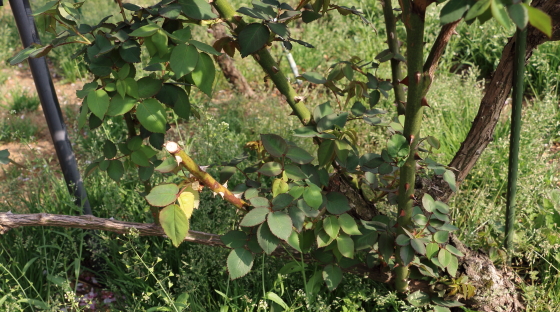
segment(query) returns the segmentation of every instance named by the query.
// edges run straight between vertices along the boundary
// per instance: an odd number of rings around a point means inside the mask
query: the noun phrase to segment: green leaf
[[[140,56],[141,52],[140,45],[136,42],[133,40],[127,40],[120,46],[119,50],[119,54],[122,58],[125,61],[129,63],[139,63],[141,60]]]
[[[331,140],[326,140],[321,143],[317,152],[318,157],[319,166],[322,167],[331,163],[334,157],[335,151],[335,141]]]
[[[323,84],[327,82],[327,79],[326,79],[321,75],[319,73],[313,72],[307,72],[303,74],[298,78],[302,78],[312,83],[317,84]]]
[[[528,9],[520,3],[516,3],[507,7],[508,13],[511,19],[516,25],[518,29],[524,29],[529,21],[529,18]]]
[[[275,179],[273,183],[272,188],[273,197],[277,197],[280,193],[281,194],[288,192],[289,188],[288,183],[281,179]]]
[[[219,56],[223,54],[215,50],[215,48],[209,45],[199,41],[193,40],[189,40],[188,42],[199,50],[205,52],[209,54]]]
[[[242,231],[236,230],[232,230],[234,231],[230,231],[224,235],[220,236],[220,240],[228,247],[234,249],[243,247],[247,242],[247,234]]]
[[[242,220],[240,224],[241,226],[248,227],[252,227],[263,223],[266,219],[266,217],[270,211],[268,208],[256,208],[249,211]]]
[[[334,266],[330,264],[324,267],[322,274],[323,278],[329,290],[332,291],[339,285],[342,280],[342,271],[339,266]]]
[[[541,10],[537,8],[532,7],[528,4],[522,3],[523,6],[527,9],[529,22],[532,26],[536,28],[545,34],[550,38],[552,37],[552,21],[550,16]]]
[[[181,6],[178,4],[171,4],[167,6],[160,9],[158,13],[162,16],[169,19],[177,19],[181,13]]]
[[[427,138],[426,136],[426,140],[430,146],[437,150],[440,148],[440,143],[438,139],[432,136],[428,136]]]
[[[386,263],[388,263],[391,257],[394,253],[394,240],[393,236],[383,232],[382,231],[379,235],[378,241],[379,251],[383,258]]]
[[[439,245],[436,243],[430,243],[426,245],[426,256],[429,260],[430,259],[438,253],[439,249]]]
[[[107,169],[107,173],[111,179],[117,182],[119,182],[122,177],[124,173],[124,168],[122,162],[119,160],[111,160],[108,168]]]
[[[428,222],[429,221],[427,217],[425,215],[421,214],[415,214],[412,219],[417,225],[421,226],[425,226]]]
[[[290,236],[292,232],[292,225],[293,227],[292,221],[289,215],[285,213],[280,211],[270,212],[268,215],[267,223],[271,232],[277,237],[281,239],[286,241]]]
[[[228,271],[230,275],[231,281],[236,279],[244,276],[251,270],[253,263],[254,258],[252,253],[245,249],[241,248],[237,248],[232,250],[228,256],[227,261],[227,265]]]
[[[192,38],[191,31],[190,27],[187,26],[182,29],[176,30],[172,33],[172,37],[171,38],[177,42],[175,43],[185,43]]]
[[[445,307],[437,306],[433,306],[433,312],[451,312],[451,310],[449,308]]]
[[[188,120],[190,113],[191,107],[189,97],[183,88],[175,85],[168,84],[164,84],[159,92],[156,96],[156,99],[162,103],[170,107],[173,107],[173,109],[177,115]]]
[[[446,300],[442,298],[436,297],[432,297],[432,302],[437,305],[445,307],[459,307],[465,305],[455,300]]]
[[[348,112],[344,112],[339,114],[337,113],[331,114],[324,117],[319,120],[317,124],[317,129],[320,133],[321,132],[328,130],[334,130],[336,126],[340,129],[344,128],[345,125],[348,117]]]
[[[177,248],[183,241],[188,234],[189,226],[189,222],[185,214],[181,208],[177,205],[169,205],[160,211],[159,218],[161,226],[167,236],[171,239],[172,243]]]
[[[362,235],[362,234],[359,230],[357,225],[353,217],[346,213],[339,216],[339,222],[341,227],[344,232],[350,235]]]
[[[303,198],[307,204],[311,207],[315,209],[318,209],[321,205],[323,201],[321,190],[318,186],[317,186],[313,184],[308,187],[306,187],[303,193]]]
[[[452,277],[455,277],[457,273],[458,267],[458,259],[456,256],[452,255],[451,255],[449,263],[447,266],[447,270]]]
[[[448,205],[440,201],[436,201],[435,204],[436,210],[444,214],[448,214],[450,210]]]
[[[139,98],[138,88],[138,84],[137,83],[133,78],[129,77],[124,80],[124,83],[126,87],[126,94],[127,94],[137,99],[138,98]]]
[[[345,257],[353,259],[354,257],[354,242],[350,236],[343,233],[339,233],[341,234],[336,238],[338,251]]]
[[[271,22],[269,23],[268,24],[269,28],[275,33],[284,39],[287,39],[290,35],[288,28],[285,24],[279,23],[275,23]]]
[[[103,148],[103,154],[105,158],[109,159],[115,157],[115,156],[117,152],[117,148],[115,144],[111,141],[110,140],[106,140],[104,145]]]
[[[299,240],[299,236],[297,232],[296,231],[292,231],[289,237],[286,241],[287,243],[295,249],[301,252],[302,251],[300,245]]]
[[[405,266],[407,266],[413,261],[415,252],[411,245],[406,245],[408,246],[404,246],[400,247],[400,256]]]
[[[138,175],[141,181],[146,181],[150,179],[154,171],[154,166],[152,165],[145,167],[138,167]]]
[[[281,164],[277,162],[272,161],[266,163],[262,165],[258,172],[264,175],[272,177],[272,176],[276,176],[282,173],[283,169]]]
[[[492,0],[479,0],[471,7],[465,17],[466,22],[467,21],[475,18],[482,14],[490,7]]]
[[[179,187],[175,184],[162,184],[155,186],[145,198],[146,198],[150,205],[158,207],[163,207],[169,205],[175,201],[177,197],[177,193],[179,192]]]
[[[405,137],[399,134],[394,134],[396,135],[391,136],[387,143],[387,151],[390,157],[395,158],[399,157],[400,158],[408,156],[410,150],[410,146]]]
[[[440,13],[440,22],[442,25],[454,22],[462,18],[463,14],[470,8],[469,1],[461,0],[450,0],[442,9]]]
[[[293,180],[296,181],[306,179],[309,177],[304,173],[303,172],[300,167],[292,164],[287,164],[289,165],[285,165],[284,169],[286,174],[288,178]]]
[[[173,48],[170,58],[170,64],[171,68],[175,74],[176,79],[180,78],[187,74],[191,73],[196,67],[199,58],[199,54],[197,50],[193,45],[180,44]]]
[[[151,36],[161,29],[157,24],[152,23],[141,27],[135,30],[129,34],[129,36],[138,37],[147,37]]]
[[[434,241],[438,243],[447,243],[447,242],[449,238],[449,232],[445,231],[437,231],[437,232],[433,234]]]
[[[491,9],[492,15],[503,27],[507,28],[511,25],[510,20],[505,7],[504,3],[500,0],[492,0]]]
[[[275,157],[282,157],[287,154],[288,150],[288,146],[284,139],[278,135],[272,134],[261,134],[261,140],[266,151],[270,154]]]
[[[309,163],[313,161],[314,157],[310,155],[307,151],[299,147],[290,147],[286,155],[292,162],[299,164],[305,164]]]
[[[177,168],[178,166],[177,162],[174,157],[167,157],[164,161],[155,168],[155,170],[161,173],[167,173],[171,172]]]
[[[410,242],[411,238],[404,234],[399,234],[396,239],[396,244],[400,246],[406,246],[410,244]]]
[[[5,165],[6,165],[11,162],[10,161],[9,157],[10,153],[7,149],[3,149],[5,150],[0,150],[0,164]]]
[[[96,116],[100,119],[103,119],[108,109],[110,102],[108,94],[102,89],[94,90],[89,92],[86,100],[88,105],[89,110]]]
[[[254,207],[257,208],[269,208],[270,206],[269,200],[263,197],[253,197],[249,199],[249,200]]]
[[[122,115],[130,111],[136,105],[137,101],[137,100],[131,97],[125,96],[124,98],[120,96],[113,96],[110,101],[110,103],[106,114],[110,116],[115,116]]]
[[[317,239],[317,247],[320,248],[328,246],[334,241],[334,238],[333,238],[327,234],[324,230],[320,230],[316,237]]]
[[[163,58],[169,52],[168,43],[168,38],[164,31],[160,29],[151,36],[151,40],[153,44],[156,48],[158,52],[158,57]]]
[[[445,248],[447,250],[451,253],[459,257],[464,257],[464,254],[455,247],[451,245],[447,244]]]
[[[417,253],[422,255],[426,255],[426,247],[424,243],[423,243],[421,239],[416,238],[411,240],[411,246]]]
[[[378,235],[379,235],[377,231],[368,230],[364,230],[364,234],[355,238],[355,248],[356,250],[369,249],[373,248],[374,244],[376,243],[378,239]]]
[[[163,105],[153,98],[149,98],[141,102],[137,106],[136,115],[142,126],[148,130],[152,132],[159,133],[166,133],[166,125],[167,121],[165,109]]]
[[[338,218],[335,216],[327,216],[323,221],[323,228],[328,235],[332,238],[336,238],[338,236],[340,229],[340,224]]]
[[[314,108],[313,113],[313,119],[317,122],[322,118],[328,115],[330,115],[334,113],[334,111],[331,106],[329,101],[319,105]]]
[[[268,41],[270,33],[269,29],[264,25],[260,23],[252,23],[243,28],[238,36],[238,40],[240,48],[240,53],[243,58],[251,54],[256,52],[262,48]]]
[[[451,258],[454,257],[454,256],[450,254],[447,250],[441,248],[438,254],[438,259],[440,263],[443,267],[447,267],[451,262],[452,261]]]
[[[139,150],[137,151],[132,152],[131,157],[132,162],[139,166],[143,166],[146,167],[151,166],[151,164],[148,158],[142,151]]]
[[[138,94],[140,98],[147,98],[151,97],[155,95],[161,90],[163,83],[163,81],[159,79],[155,79],[151,77],[147,76],[149,77],[144,77],[140,79],[137,81],[138,89]]]
[[[211,96],[213,84],[215,77],[215,67],[212,58],[208,54],[204,53],[200,53],[198,61],[195,68],[192,73],[192,79],[195,85],[202,91],[209,96]]]
[[[430,296],[426,293],[419,291],[415,291],[417,292],[412,293],[407,296],[407,301],[412,305],[416,307],[420,307],[425,306],[430,303]]]
[[[293,225],[295,229],[297,232],[301,232],[302,229],[304,224],[305,218],[306,216],[304,211],[297,206],[291,206],[289,209],[289,214],[292,220]]]
[[[271,231],[266,221],[259,226],[257,233],[257,239],[259,244],[265,253],[269,255],[276,249],[280,241]]]
[[[34,43],[21,51],[11,58],[9,60],[10,65],[15,65],[21,62],[30,57],[35,53],[43,49],[44,47],[35,43]]]
[[[289,308],[289,306],[282,300],[280,296],[273,292],[267,292],[264,297],[265,299],[270,300],[282,307],[284,310],[288,310]]]
[[[348,198],[341,193],[337,192],[330,192],[326,195],[327,201],[326,207],[328,212],[332,214],[342,214],[350,210],[350,207],[348,202]]]
[[[423,206],[426,211],[431,212],[435,211],[436,207],[435,202],[432,196],[426,193],[422,198],[422,202]]]
[[[446,170],[443,176],[444,181],[446,181],[453,192],[455,192],[457,191],[456,186],[455,174],[450,170]]]
[[[285,194],[280,194],[272,200],[273,210],[280,210],[290,205],[294,200],[294,199],[290,194],[284,193]]]
[[[214,19],[218,17],[212,12],[212,8],[209,3],[204,0],[179,0],[179,4],[181,5],[183,13],[188,17],[199,20],[205,20]]]

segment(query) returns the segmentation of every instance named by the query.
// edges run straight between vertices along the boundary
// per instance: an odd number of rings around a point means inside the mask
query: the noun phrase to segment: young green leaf
[[[322,274],[323,278],[323,279],[329,290],[332,291],[339,285],[342,280],[342,271],[340,267],[330,264],[324,267]]]
[[[170,64],[171,68],[175,74],[176,80],[190,73],[195,69],[199,59],[199,54],[197,50],[193,45],[179,44],[173,48],[170,58]]]
[[[267,223],[271,232],[276,236],[281,239],[285,241],[289,238],[292,232],[292,225],[293,227],[292,221],[289,215],[285,213],[280,211],[272,212],[268,213]]]
[[[251,270],[253,263],[254,258],[252,253],[245,249],[241,248],[237,248],[232,250],[228,256],[227,261],[227,265],[228,271],[230,275],[231,280],[233,280],[244,276]]]
[[[159,217],[160,223],[165,233],[171,240],[174,246],[177,247],[179,246],[188,234],[189,226],[189,222],[181,208],[177,205],[169,205],[160,211]]]
[[[269,255],[275,250],[280,242],[280,240],[271,232],[267,222],[263,222],[259,227],[257,231],[257,239],[259,244],[265,253]]]
[[[213,84],[215,77],[215,68],[214,63],[212,59],[208,54],[204,53],[200,53],[198,61],[195,68],[192,73],[192,79],[195,85],[202,91],[209,96],[211,96]]]
[[[152,132],[159,133],[165,133],[167,129],[166,130],[167,118],[166,113],[163,105],[153,98],[150,98],[138,103],[136,114],[138,119],[143,127]]]
[[[275,179],[272,185],[272,191],[273,197],[277,197],[280,194],[287,193],[289,189],[288,183],[281,179]]]
[[[244,246],[247,242],[247,234],[242,231],[238,230],[232,230],[234,231],[230,231],[224,235],[221,236],[220,239],[227,247],[237,249],[235,248],[240,248]]]
[[[269,29],[264,25],[260,23],[253,23],[244,27],[241,31],[238,36],[238,40],[240,48],[240,53],[243,58],[251,54],[256,52],[262,48],[268,41],[270,33]]]
[[[96,116],[100,119],[103,119],[108,109],[110,102],[109,97],[105,90],[101,89],[95,90],[90,91],[88,95],[86,100],[88,105],[89,110]]]
[[[341,234],[336,238],[338,251],[345,257],[353,259],[354,257],[354,242],[350,236],[343,233],[339,233]]]
[[[528,13],[529,22],[533,26],[538,29],[545,34],[550,38],[552,37],[552,21],[550,16],[539,9],[531,6],[525,3],[522,3],[525,8],[527,9]]]
[[[158,207],[163,207],[169,205],[175,201],[177,197],[177,193],[179,192],[179,187],[175,184],[161,184],[154,187],[146,197],[146,199],[150,205]]]
[[[328,235],[333,238],[335,238],[338,236],[340,228],[340,224],[338,218],[335,216],[327,216],[323,221],[323,228]]]
[[[357,225],[353,217],[346,213],[339,216],[339,222],[341,227],[343,231],[349,235],[362,235],[362,234],[359,230]]]

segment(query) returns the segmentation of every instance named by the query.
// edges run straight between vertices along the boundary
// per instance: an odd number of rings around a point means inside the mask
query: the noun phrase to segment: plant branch
[[[455,34],[455,30],[457,26],[463,19],[458,20],[458,21],[444,25],[441,29],[439,34],[431,49],[423,68],[423,71],[428,73],[433,80],[434,75],[440,59],[443,54],[452,35]]]
[[[286,100],[292,109],[294,114],[299,118],[303,125],[308,125],[311,121],[311,114],[303,102],[298,99],[297,94],[288,81],[285,75],[279,67],[267,48],[266,47],[253,54],[254,58],[273,82],[279,91],[285,96]],[[236,16],[236,12],[227,0],[215,0],[212,3],[221,17],[226,21],[234,33],[237,34],[247,25],[240,17]]]
[[[390,51],[394,54],[400,54],[400,43],[398,39],[396,28],[396,19],[394,15],[391,0],[384,0],[381,2],[384,14],[387,36],[387,41]],[[400,61],[394,58],[390,59],[391,66],[393,87],[395,96],[395,102],[397,106],[397,111],[399,115],[405,115],[405,96],[404,89],[400,82],[403,78]]]
[[[211,189],[214,193],[218,193],[226,200],[239,209],[246,211],[247,203],[238,197],[225,187],[219,183],[209,174],[201,169],[179,146],[176,142],[167,142],[164,146],[170,154],[171,153],[175,158],[179,157],[182,163],[189,172],[195,177],[205,186]]]

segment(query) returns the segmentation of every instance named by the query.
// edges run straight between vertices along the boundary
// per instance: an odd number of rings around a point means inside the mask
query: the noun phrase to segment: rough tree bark
[[[254,91],[249,84],[245,78],[237,68],[234,63],[233,59],[229,57],[225,52],[221,56],[214,56],[215,61],[217,62],[227,80],[241,93],[248,97],[252,98],[256,96]],[[217,40],[226,36],[228,36],[227,32],[225,28],[222,24],[214,24],[211,29],[212,34]]]

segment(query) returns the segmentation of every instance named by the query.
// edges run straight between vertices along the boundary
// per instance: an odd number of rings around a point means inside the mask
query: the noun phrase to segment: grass
[[[318,291],[315,302],[308,302],[301,275],[278,275],[285,260],[258,256],[252,272],[241,280],[229,281],[225,265],[227,250],[185,243],[176,249],[164,238],[140,237],[136,234],[89,233],[81,230],[39,227],[11,230],[0,239],[0,303],[8,311],[51,309],[86,310],[85,303],[95,303],[99,309],[111,307],[115,310],[138,311],[162,309],[196,311],[262,311],[273,302],[263,300],[263,292],[273,292],[279,295],[294,311],[416,311],[385,286],[351,275],[334,292]],[[560,303],[560,252],[559,248],[560,202],[557,158],[548,148],[560,139],[560,115],[557,98],[559,65],[559,44],[547,43],[534,53],[528,68],[528,97],[524,111],[518,199],[518,219],[515,270],[526,283],[520,283],[529,311],[553,311]],[[460,26],[450,45],[429,95],[430,108],[426,112],[423,134],[436,136],[443,145],[433,156],[442,163],[449,162],[467,133],[483,93],[484,83],[479,78],[487,76],[499,59],[503,43],[510,32],[491,23],[483,25]],[[258,139],[259,133],[277,133],[311,150],[315,148],[309,140],[292,137],[291,130],[299,127],[297,120],[288,115],[289,109],[264,82],[255,87],[263,98],[250,101],[229,92],[215,94],[214,100],[199,96],[193,97],[193,104],[201,114],[201,119],[173,125],[173,138],[184,143],[197,162],[204,165],[218,164],[242,153],[245,142]],[[499,250],[502,243],[509,127],[506,110],[491,143],[450,204],[453,209],[455,222],[461,229],[459,235],[470,247],[487,251],[499,265],[501,260]],[[323,22],[299,25],[292,33],[295,38],[312,43],[318,49],[308,49],[295,44],[292,52],[302,72],[315,71],[325,74],[330,65],[354,55],[368,61],[384,49],[385,36],[381,23],[382,15],[375,0],[347,2],[365,8],[365,17],[372,22],[378,33],[355,17],[341,17],[335,14]],[[3,192],[0,199],[0,210],[27,213],[46,212],[64,214],[77,214],[58,170],[37,158],[27,164],[34,172],[20,171],[11,166],[2,167],[6,178],[0,182]],[[152,222],[149,209],[141,195],[143,189],[133,169],[117,185],[103,173],[95,173],[85,179],[90,201],[97,216],[140,222]],[[124,125],[117,119],[97,130],[77,132],[76,116],[71,116],[70,132],[82,171],[98,155],[106,139],[123,140],[126,132]],[[221,234],[234,228],[235,212],[219,199],[206,191],[192,220],[191,229]],[[73,52],[70,47],[54,53],[52,59],[58,73],[69,82],[86,76],[77,62],[68,58]],[[8,34],[0,38],[0,55],[3,61],[12,55],[19,42],[7,10],[0,10],[0,32]],[[77,277],[82,278],[92,272],[104,290],[118,299],[107,306],[79,291]],[[385,143],[385,130],[357,125],[362,150],[374,150]],[[12,141],[33,135],[18,116],[10,115],[10,125],[5,119],[0,124],[0,135],[12,136],[19,131],[29,135],[18,134]],[[236,63],[249,81],[262,81],[264,75],[250,58],[242,59],[236,56]],[[320,88],[304,88],[298,91],[306,97],[309,108],[332,99]],[[107,0],[85,2],[104,11],[91,15],[91,20],[108,15],[114,2]],[[273,47],[272,52],[286,72],[290,70],[281,50]],[[31,110],[33,101],[21,95],[20,112]],[[378,71],[379,77],[390,78],[388,63],[383,63]],[[426,40],[432,43],[437,35],[435,26],[430,26]],[[203,41],[210,42],[208,34],[199,29],[192,33]],[[437,18],[437,10],[433,7],[428,14],[428,21]],[[390,98],[378,105],[393,111]],[[316,272],[317,267],[309,267],[306,272],[308,280]],[[234,175],[229,185],[240,183],[242,176]],[[219,80],[216,89],[229,88],[224,80]],[[167,179],[157,174],[154,183]],[[83,12],[94,11],[84,6]]]

